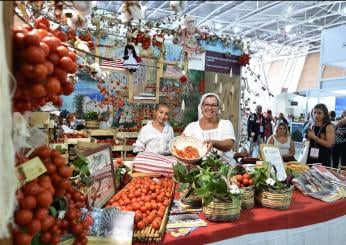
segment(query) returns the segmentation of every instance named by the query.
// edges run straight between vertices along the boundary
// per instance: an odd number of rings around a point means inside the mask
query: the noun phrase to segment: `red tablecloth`
[[[166,233],[162,244],[176,244],[181,245],[186,244],[190,245],[197,244],[204,244],[218,241],[246,234],[260,232],[292,228],[315,224],[346,215],[346,200],[341,200],[331,203],[326,203],[321,201],[304,195],[297,191],[294,191],[291,207],[285,211],[279,211],[267,208],[255,207],[249,210],[241,211],[240,219],[230,222],[208,222],[208,227],[201,227],[184,237],[176,238],[167,233]],[[203,215],[200,216],[204,219]]]

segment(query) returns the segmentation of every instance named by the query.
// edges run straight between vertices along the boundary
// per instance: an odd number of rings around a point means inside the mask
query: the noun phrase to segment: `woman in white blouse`
[[[294,143],[290,136],[289,137],[289,132],[287,124],[283,122],[279,122],[276,126],[275,131],[273,135],[269,137],[267,143],[275,146],[279,148],[280,153],[284,161],[294,161],[295,149]]]
[[[207,93],[202,96],[200,103],[198,107],[199,120],[195,122],[189,123],[182,134],[186,136],[191,136],[203,140],[207,146],[209,151],[213,148],[218,151],[218,155],[225,157],[229,160],[233,160],[233,154],[231,150],[234,145],[236,140],[232,123],[228,120],[219,119],[220,110],[220,106],[221,102],[219,96],[213,93]]]
[[[166,155],[170,154],[169,145],[170,140],[174,137],[174,132],[172,128],[167,121],[168,119],[170,109],[168,105],[160,103],[157,106],[154,113],[154,117],[153,121],[149,121],[145,126],[141,128],[138,137],[136,141],[133,145],[134,147],[133,152],[137,153],[145,151],[150,152],[158,153],[159,154]]]

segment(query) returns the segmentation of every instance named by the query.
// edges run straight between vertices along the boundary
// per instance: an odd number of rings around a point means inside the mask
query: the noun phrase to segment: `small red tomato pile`
[[[63,133],[62,136],[64,138],[87,138],[87,136],[83,135],[85,134],[77,133]]]
[[[29,110],[34,110],[50,101],[57,106],[61,106],[63,101],[59,95],[70,95],[74,90],[74,86],[72,82],[68,80],[67,75],[76,73],[77,69],[76,58],[76,54],[61,43],[67,40],[66,34],[62,31],[50,29],[50,24],[47,18],[41,16],[35,20],[35,24],[34,28],[27,25],[13,27],[13,65],[14,73],[17,85],[13,100],[14,111],[23,112]]]
[[[17,190],[17,198],[19,206],[14,215],[17,227],[13,229],[14,245],[27,245],[31,244],[33,237],[38,236],[40,241],[46,244],[58,244],[62,235],[69,233],[75,234],[76,239],[74,244],[87,244],[87,233],[89,228],[92,223],[92,218],[88,216],[83,220],[81,220],[81,212],[80,208],[86,207],[86,197],[72,187],[69,178],[72,174],[72,168],[65,165],[66,159],[56,150],[52,150],[47,146],[43,146],[36,149],[33,153],[30,158],[38,156],[47,168],[47,172],[36,179],[26,184]],[[50,211],[53,200],[58,197],[66,197],[68,206],[64,219],[59,219]],[[26,159],[20,156],[17,160],[20,166]]]
[[[137,230],[141,230],[150,225],[154,229],[158,230],[160,228],[166,209],[169,205],[172,194],[173,179],[165,177],[159,178],[139,177],[141,178],[135,178],[118,193],[110,199],[106,207],[117,207],[125,211],[135,211],[135,222]]]
[[[253,185],[254,183],[249,174],[247,173],[243,173],[245,174],[240,174],[236,175],[236,179],[238,187],[245,187]]]

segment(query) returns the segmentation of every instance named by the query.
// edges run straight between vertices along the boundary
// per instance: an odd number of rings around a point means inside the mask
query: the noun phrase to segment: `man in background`
[[[257,157],[259,153],[259,145],[264,142],[264,135],[265,119],[263,115],[262,114],[262,106],[257,104],[256,108],[256,112],[252,114],[248,117],[247,125],[248,139],[250,142],[250,147],[249,152],[250,156],[255,157]]]

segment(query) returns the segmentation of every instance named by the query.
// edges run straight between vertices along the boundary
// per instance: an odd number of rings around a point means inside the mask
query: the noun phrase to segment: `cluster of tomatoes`
[[[245,174],[240,174],[236,175],[236,180],[238,187],[245,187],[253,185],[254,183],[249,174],[247,173],[243,173]]]
[[[137,230],[141,230],[150,225],[154,229],[158,230],[160,228],[166,209],[169,205],[172,194],[172,190],[173,182],[171,178],[163,177],[165,178],[156,178],[152,179],[148,177],[142,178],[135,178],[124,188],[110,199],[106,207],[117,207],[125,211],[135,211],[135,222]]]
[[[72,232],[76,237],[75,244],[87,244],[87,232],[92,222],[92,218],[88,216],[83,220],[80,220],[82,215],[80,208],[86,207],[86,197],[72,187],[69,177],[72,175],[72,169],[65,164],[65,159],[57,150],[53,150],[46,146],[36,148],[31,157],[38,156],[43,162],[48,171],[45,174],[30,182],[21,187],[17,192],[17,198],[19,206],[14,215],[17,227],[13,230],[14,234],[15,244],[26,245],[31,244],[32,240],[34,236],[39,236],[40,241],[47,244],[58,244],[62,235]],[[65,197],[67,201],[68,206],[64,219],[54,217],[52,212],[49,211],[54,199],[59,197]]]
[[[87,137],[83,134],[79,133],[64,133],[60,136],[63,138],[85,138]]]
[[[50,101],[57,106],[61,106],[63,101],[59,95],[70,95],[74,90],[74,85],[68,78],[68,74],[73,74],[77,72],[76,54],[62,44],[68,38],[64,32],[57,30],[51,30],[49,20],[45,17],[41,16],[35,20],[35,24],[34,28],[28,25],[19,26],[15,26],[13,30],[13,68],[15,72],[15,77],[17,85],[13,100],[14,111],[24,112],[24,111],[37,109],[39,107]]]

